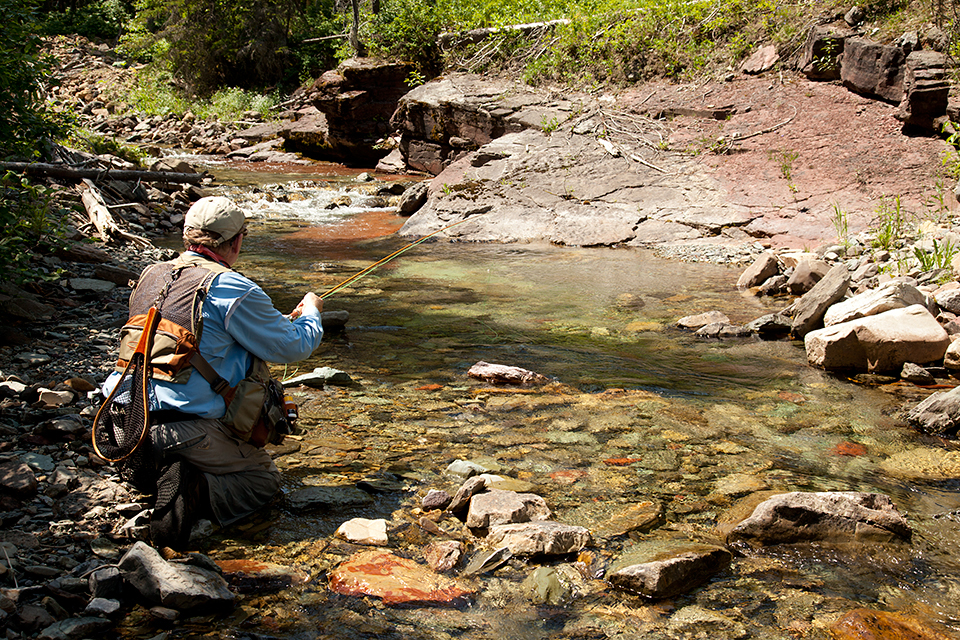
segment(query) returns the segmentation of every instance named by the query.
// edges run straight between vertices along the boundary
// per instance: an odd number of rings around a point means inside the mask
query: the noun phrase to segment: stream
[[[328,335],[310,360],[274,372],[286,378],[324,366],[346,371],[354,383],[322,389],[294,388],[303,433],[273,449],[287,495],[247,521],[215,534],[202,550],[212,558],[284,567],[283,579],[239,586],[241,604],[230,616],[189,620],[183,629],[219,638],[545,638],[829,638],[828,626],[857,607],[899,611],[960,637],[960,494],[957,481],[924,474],[921,463],[950,445],[915,433],[895,420],[895,412],[922,392],[902,383],[866,386],[808,367],[801,342],[702,339],[673,327],[681,316],[717,309],[739,324],[787,305],[736,292],[741,267],[665,261],[644,250],[474,244],[428,240],[326,300],[325,310],[346,309],[351,316],[344,332]],[[420,501],[429,488],[455,492],[463,480],[444,472],[457,459],[475,461],[493,472],[528,484],[545,499],[558,522],[586,526],[593,535],[592,555],[601,566],[610,566],[642,541],[682,539],[718,543],[716,528],[739,499],[759,491],[869,491],[890,495],[915,531],[912,544],[782,545],[735,557],[731,567],[685,595],[667,600],[646,600],[570,570],[560,596],[541,598],[530,578],[538,567],[569,568],[577,558],[514,559],[494,571],[461,579],[475,594],[454,607],[390,606],[374,598],[339,595],[328,588],[327,573],[362,548],[333,537],[338,525],[352,517],[387,519],[392,552],[417,560],[433,536],[418,525]],[[307,289],[321,293],[413,239],[393,235],[404,222],[370,184],[353,182],[353,175],[310,176],[248,173],[213,167],[224,192],[254,216],[237,268],[261,284],[282,312],[290,311]],[[466,375],[479,361],[523,367],[551,378],[551,385],[530,389],[496,388]],[[289,497],[305,486],[362,487],[369,499],[295,508]],[[466,542],[465,565],[484,545],[452,517],[439,523],[449,537]],[[149,637],[147,616],[129,621],[126,635]],[[643,504],[645,516],[627,527],[620,516]]]

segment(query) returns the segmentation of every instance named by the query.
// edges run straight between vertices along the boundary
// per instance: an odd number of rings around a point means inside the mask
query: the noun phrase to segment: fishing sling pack
[[[123,462],[124,477],[136,486],[149,485],[151,476],[155,477],[156,469],[148,453],[141,445],[146,439],[150,424],[149,395],[151,378],[184,385],[195,368],[224,400],[227,412],[221,420],[242,440],[262,448],[267,442],[279,444],[292,429],[283,410],[283,389],[281,384],[270,376],[266,362],[255,357],[246,378],[233,388],[218,374],[200,353],[198,347],[202,331],[202,304],[213,279],[230,269],[199,257],[182,256],[176,260],[147,267],[130,297],[130,318],[121,330],[120,351],[116,369],[121,375],[120,380],[101,407],[94,421],[94,447],[98,455],[111,462]]]

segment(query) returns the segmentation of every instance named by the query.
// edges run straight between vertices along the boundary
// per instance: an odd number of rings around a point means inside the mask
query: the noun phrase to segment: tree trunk
[[[80,169],[57,164],[10,162],[0,162],[0,170],[8,170],[21,173],[79,180],[84,179],[153,182],[162,182],[174,184],[188,183],[199,184],[204,178],[206,174],[194,173],[180,173],[157,171],[135,170],[122,170]]]

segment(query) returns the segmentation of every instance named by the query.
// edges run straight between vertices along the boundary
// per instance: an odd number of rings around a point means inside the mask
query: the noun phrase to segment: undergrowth
[[[640,81],[655,77],[683,78],[736,64],[761,44],[775,44],[783,57],[797,56],[809,27],[822,15],[841,11],[837,3],[779,2],[772,0],[628,0],[624,2],[615,0],[514,0],[465,3],[455,0],[384,0],[380,12],[364,22],[361,34],[375,55],[406,58],[422,68],[462,68],[469,71],[517,70],[528,83],[556,82],[582,86]],[[466,30],[554,20],[569,21],[524,34],[509,30],[473,44],[455,46],[439,52],[436,42],[440,32],[465,32]]]

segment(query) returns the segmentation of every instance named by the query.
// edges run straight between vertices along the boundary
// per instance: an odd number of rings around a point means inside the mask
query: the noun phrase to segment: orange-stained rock
[[[463,604],[474,592],[454,579],[442,576],[413,561],[382,550],[372,550],[359,553],[347,559],[329,574],[329,585],[332,590],[343,595],[379,597],[387,604],[412,604],[450,606]]]
[[[944,635],[921,622],[904,614],[865,609],[855,609],[846,614],[828,629],[833,640],[956,640],[950,636]]]

